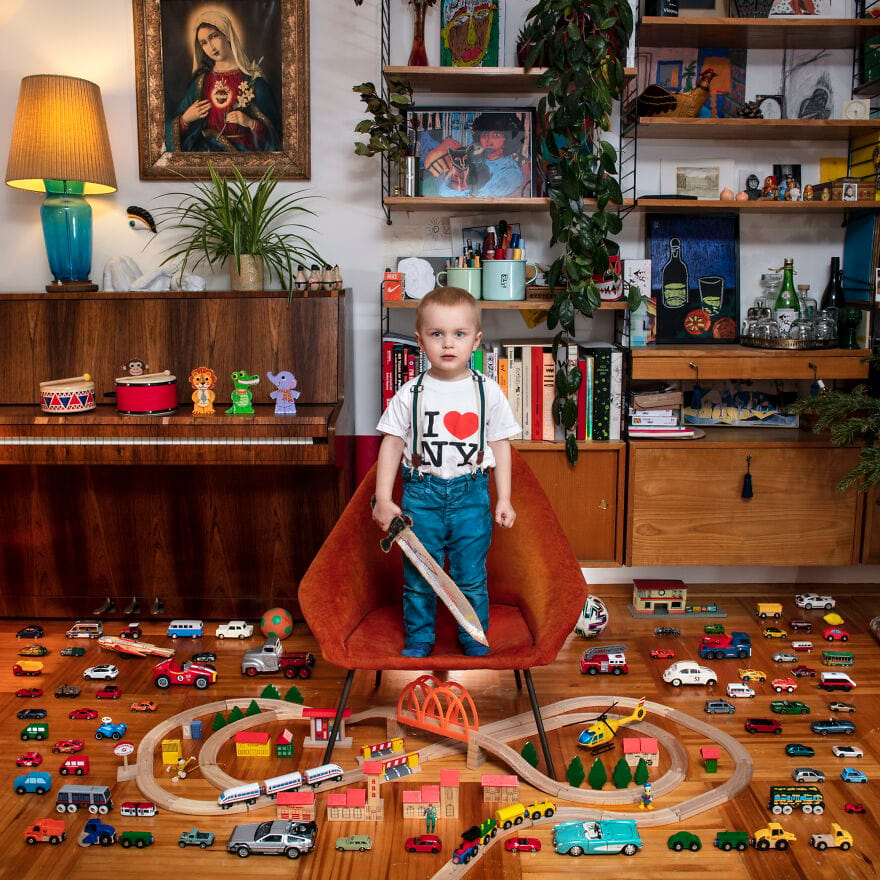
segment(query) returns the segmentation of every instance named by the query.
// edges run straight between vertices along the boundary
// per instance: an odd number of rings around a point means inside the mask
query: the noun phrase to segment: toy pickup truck
[[[250,649],[244,653],[241,663],[241,670],[243,674],[251,677],[261,673],[270,673],[282,671],[286,678],[298,677],[304,679],[310,678],[315,661],[315,656],[309,652],[284,652],[281,641],[275,635],[268,638],[260,648]]]
[[[116,843],[118,839],[117,833],[114,827],[103,823],[98,818],[91,818],[86,823],[79,842],[83,847],[99,844],[106,847]]]
[[[836,823],[832,823],[832,829],[830,833],[816,833],[812,834],[809,840],[809,844],[817,849],[822,850],[829,848],[839,848],[844,851],[850,849],[853,843],[853,839],[851,834]]]
[[[783,850],[788,848],[790,842],[797,840],[796,836],[792,833],[785,831],[779,823],[771,822],[765,828],[759,829],[754,833],[754,845],[757,850],[766,850],[772,848],[779,850]]]
[[[63,841],[66,837],[66,823],[62,820],[45,818],[39,820],[26,828],[23,836],[25,841],[29,845],[34,845],[39,842],[46,842],[52,845],[56,845]]]
[[[203,849],[213,845],[215,837],[214,832],[206,831],[201,831],[197,826],[188,831],[182,832],[178,841],[178,845],[182,848],[189,846],[197,846]]]
[[[41,675],[44,667],[42,662],[30,660],[20,660],[13,665],[12,670],[14,676],[36,676]]]

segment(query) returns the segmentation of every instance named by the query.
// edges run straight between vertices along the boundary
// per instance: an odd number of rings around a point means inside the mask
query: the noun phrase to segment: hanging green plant
[[[411,146],[406,127],[406,110],[413,105],[413,89],[408,81],[390,77],[386,80],[389,88],[389,96],[387,100],[378,93],[374,84],[369,82],[354,86],[353,91],[359,94],[371,118],[365,119],[358,123],[354,130],[358,133],[370,135],[367,143],[355,142],[355,154],[362,156],[372,156],[378,154],[385,154],[390,162],[397,164],[405,157],[410,155]]]
[[[519,39],[530,47],[524,65],[532,68],[540,58],[549,62],[538,83],[546,92],[537,105],[540,134],[538,148],[550,191],[551,245],[560,244],[564,250],[549,269],[549,284],[557,292],[547,317],[547,328],[556,332],[553,339],[554,356],[574,339],[576,315],[591,316],[602,300],[597,285],[609,275],[611,238],[623,228],[618,208],[623,201],[618,174],[617,150],[601,134],[610,130],[612,110],[625,85],[622,55],[632,34],[633,18],[629,3],[616,0],[540,0],[530,11]],[[573,465],[579,452],[574,431],[577,419],[577,391],[583,379],[576,363],[558,367],[553,415],[566,431],[566,455]],[[641,301],[634,287],[626,293],[632,309]]]

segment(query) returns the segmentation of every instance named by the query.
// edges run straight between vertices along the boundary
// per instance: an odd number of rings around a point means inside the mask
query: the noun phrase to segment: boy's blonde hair
[[[449,286],[435,288],[419,301],[416,311],[415,324],[416,331],[420,332],[422,328],[425,308],[432,305],[444,307],[453,307],[461,305],[471,306],[477,331],[481,331],[481,311],[478,301],[463,288]]]

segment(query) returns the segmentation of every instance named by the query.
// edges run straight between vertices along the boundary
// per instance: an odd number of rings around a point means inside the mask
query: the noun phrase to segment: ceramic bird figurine
[[[675,93],[657,84],[650,85],[638,96],[639,116],[657,116],[672,115],[682,117],[696,117],[708,99],[710,92],[710,83],[719,75],[711,68],[705,68],[700,75],[697,86],[691,90]]]

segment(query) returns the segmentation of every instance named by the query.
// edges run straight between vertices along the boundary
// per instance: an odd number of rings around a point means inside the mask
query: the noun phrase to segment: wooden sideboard
[[[110,596],[118,614],[137,596],[143,615],[150,614],[158,597],[165,616],[253,618],[275,603],[296,610],[297,583],[345,504],[347,464],[336,442],[336,426],[344,400],[345,294],[332,291],[289,300],[284,292],[0,294],[0,468],[4,485],[0,539],[0,614],[10,616],[88,616]],[[155,371],[168,369],[177,375],[178,411],[167,417],[119,416],[112,393],[123,362],[139,356]],[[91,412],[62,416],[46,415],[39,408],[39,382],[88,372],[94,378],[97,408]],[[205,364],[218,374],[214,417],[193,418],[189,372]],[[266,372],[293,371],[300,393],[295,416],[275,416]],[[254,394],[255,416],[228,416],[232,371],[243,370],[262,376]]]

